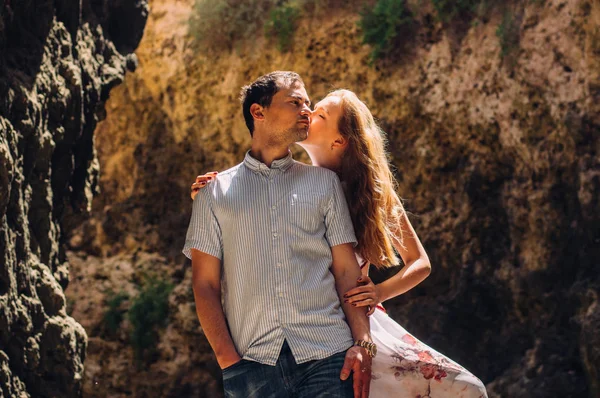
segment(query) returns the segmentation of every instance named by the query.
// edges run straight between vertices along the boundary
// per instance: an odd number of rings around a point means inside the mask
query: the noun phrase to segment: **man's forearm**
[[[343,295],[349,290],[356,287],[357,279],[361,276],[360,271],[357,266],[355,273],[352,269],[349,269],[339,275],[336,276],[336,288],[344,312],[346,316],[347,322],[351,330],[354,340],[363,340],[371,342],[369,319],[366,314],[367,312],[367,307],[356,307],[349,303],[345,302]]]
[[[332,247],[332,272],[335,279],[336,289],[350,328],[354,339],[359,340],[371,341],[369,320],[366,314],[366,307],[356,307],[349,303],[345,302],[343,295],[349,290],[355,287],[361,274],[360,268],[357,262],[352,244],[341,244]]]
[[[193,287],[196,306],[196,310],[200,323],[209,343],[214,351],[220,366],[223,368],[238,361],[241,358],[236,350],[225,320],[221,302],[220,291],[204,284],[198,284]]]

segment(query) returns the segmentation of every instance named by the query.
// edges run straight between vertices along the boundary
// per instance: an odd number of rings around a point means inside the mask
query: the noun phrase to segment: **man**
[[[225,394],[229,397],[350,397],[367,397],[370,383],[371,357],[375,352],[364,307],[356,308],[340,299],[347,290],[356,286],[360,271],[353,249],[356,239],[339,180],[334,172],[294,162],[288,149],[292,143],[306,139],[309,127],[310,102],[300,76],[292,72],[274,72],[263,76],[242,90],[243,113],[252,138],[252,146],[242,163],[220,174],[217,180],[197,194],[183,252],[192,259],[194,296],[200,323],[222,369]]]

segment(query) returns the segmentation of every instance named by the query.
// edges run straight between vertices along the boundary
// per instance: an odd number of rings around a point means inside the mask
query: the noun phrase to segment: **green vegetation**
[[[208,51],[229,51],[247,45],[251,45],[251,39],[260,36],[272,37],[280,51],[291,51],[295,33],[300,19],[312,18],[319,14],[323,18],[337,6],[355,10],[361,10],[358,24],[362,32],[362,41],[372,47],[371,56],[372,61],[386,57],[391,57],[411,42],[407,37],[413,37],[418,25],[417,18],[410,9],[408,0],[374,0],[366,1],[348,0],[342,3],[337,0],[195,0],[194,9],[189,20],[189,28],[197,49]],[[438,17],[445,25],[457,23],[459,33],[467,31],[471,20],[471,26],[488,22],[487,17],[492,9],[502,5],[490,0],[431,0]],[[515,30],[515,19],[511,14],[505,16],[497,32],[502,48],[502,58],[508,57],[518,46],[518,26]]]
[[[235,44],[260,33],[267,16],[277,0],[259,0],[255,1],[237,0],[196,0],[193,11],[189,20],[189,29],[196,45],[202,50],[214,50],[233,49]]]
[[[276,36],[278,47],[282,52],[290,49],[298,18],[302,15],[302,9],[310,4],[314,8],[313,0],[294,0],[290,1],[266,0],[247,1],[243,0],[196,0],[192,14],[189,20],[190,32],[196,45],[202,50],[216,51],[225,49],[230,50],[242,44],[253,36],[262,35],[263,31],[269,35]]]
[[[335,0],[195,0],[193,10],[188,21],[190,34],[193,39],[193,43],[198,50],[215,52],[237,49],[246,44],[250,45],[250,38],[266,35],[275,39],[278,47],[281,51],[290,51],[298,21],[300,17],[312,18],[318,15],[322,17],[335,8],[349,8],[356,9],[364,1],[348,0],[342,2]]]
[[[128,318],[131,323],[132,327],[130,338],[135,354],[137,360],[140,361],[148,354],[152,354],[156,351],[155,347],[158,339],[158,329],[166,326],[168,322],[168,297],[174,287],[170,282],[153,278],[148,278],[138,296],[133,301],[128,313]]]
[[[114,335],[117,331],[124,317],[126,310],[121,308],[123,302],[127,300],[130,297],[124,292],[114,293],[113,291],[109,291],[107,294],[106,304],[108,307],[103,317],[104,324],[108,332]]]
[[[363,33],[363,42],[372,46],[373,48],[371,55],[372,60],[380,58],[390,50],[391,50],[402,32],[406,30],[412,25],[414,21],[412,12],[408,8],[405,0],[378,0],[373,8],[363,8],[359,25]]]
[[[265,27],[265,31],[267,34],[277,36],[278,46],[280,51],[286,51],[290,49],[294,33],[296,29],[296,23],[301,14],[301,10],[297,2],[287,2],[272,9],[269,15],[269,19]]]
[[[68,296],[66,296],[66,309],[67,315],[71,316],[74,308],[74,301]]]
[[[496,31],[496,35],[500,42],[501,52],[500,54],[502,59],[509,59],[509,61],[514,61],[514,57],[518,51],[519,47],[520,33],[520,27],[517,20],[512,12],[507,10],[504,14],[501,22]]]
[[[469,17],[475,14],[478,8],[485,1],[479,0],[432,0],[432,3],[437,13],[440,20],[445,23],[449,23],[458,18]]]

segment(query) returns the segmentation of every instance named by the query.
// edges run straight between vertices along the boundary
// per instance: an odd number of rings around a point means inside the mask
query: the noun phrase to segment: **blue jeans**
[[[322,397],[353,398],[352,374],[346,381],[340,380],[340,373],[345,359],[345,351],[324,359],[311,361],[300,364],[296,363],[287,342],[285,341],[275,367],[252,361],[243,360],[223,370],[223,385],[226,398],[268,397],[277,398],[282,397],[307,398]]]

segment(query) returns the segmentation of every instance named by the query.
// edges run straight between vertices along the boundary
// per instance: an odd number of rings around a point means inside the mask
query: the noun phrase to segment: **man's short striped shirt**
[[[248,152],[243,163],[219,174],[216,180],[200,191],[195,199],[183,253],[191,259],[191,248],[218,258],[222,261],[223,308],[236,349],[243,358],[274,366],[285,339],[288,343],[297,363],[325,358],[351,347],[353,340],[337,295],[334,278],[330,270],[332,263],[331,247],[347,243],[356,244],[355,234],[339,179],[333,171],[293,161],[291,155],[273,162],[270,168],[252,157]]]

